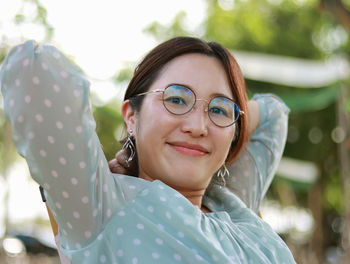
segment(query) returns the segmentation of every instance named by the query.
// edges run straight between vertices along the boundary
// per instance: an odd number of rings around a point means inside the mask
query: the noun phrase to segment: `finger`
[[[126,174],[126,169],[119,164],[116,159],[111,160],[108,164],[109,164],[109,167],[112,173],[122,174]]]
[[[125,150],[121,150],[115,154],[117,155],[115,156],[118,163],[123,167],[127,169],[128,167],[129,169],[130,163],[129,165],[127,161],[128,159],[128,155],[126,151]]]

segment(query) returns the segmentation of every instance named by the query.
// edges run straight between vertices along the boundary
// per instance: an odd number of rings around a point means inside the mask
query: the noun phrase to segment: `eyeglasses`
[[[147,94],[154,93],[163,92],[162,102],[167,111],[175,115],[183,115],[187,113],[192,110],[197,100],[198,101],[204,101],[208,103],[208,106],[206,110],[210,119],[216,126],[223,127],[227,127],[232,125],[237,122],[240,116],[245,114],[239,109],[238,105],[229,98],[222,96],[218,96],[213,98],[209,101],[204,99],[196,99],[195,93],[189,88],[183,85],[176,84],[172,84],[163,90],[157,89],[135,95],[136,96],[142,96]]]

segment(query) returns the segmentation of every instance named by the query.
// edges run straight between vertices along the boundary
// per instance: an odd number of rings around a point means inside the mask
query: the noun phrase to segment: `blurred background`
[[[350,0],[179,0],[175,1],[153,0],[144,1],[140,0],[119,1],[105,0],[60,0],[0,0],[0,64],[11,47],[28,39],[55,45],[85,71],[92,83],[91,96],[98,133],[108,159],[112,159],[120,147],[118,140],[121,132],[122,118],[119,110],[124,91],[135,67],[145,53],[159,43],[174,36],[187,35],[219,42],[232,51],[243,71],[249,94],[271,92],[281,97],[291,109],[287,145],[277,174],[261,208],[261,215],[286,242],[292,251],[297,263],[350,263],[350,140],[349,136],[350,120],[349,56],[350,52]],[[41,201],[38,185],[30,179],[28,169],[23,159],[16,154],[11,138],[11,128],[2,113],[4,99],[0,97],[0,263],[59,263],[45,206]]]

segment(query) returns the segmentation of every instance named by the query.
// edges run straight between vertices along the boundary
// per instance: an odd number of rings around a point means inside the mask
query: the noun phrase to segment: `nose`
[[[203,137],[208,135],[208,125],[209,119],[207,111],[206,103],[200,104],[197,102],[194,106],[189,113],[185,114],[182,127],[182,131],[185,133],[189,133],[194,137]]]

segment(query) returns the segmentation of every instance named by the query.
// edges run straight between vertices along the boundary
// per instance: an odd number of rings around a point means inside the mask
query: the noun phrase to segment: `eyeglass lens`
[[[180,85],[171,85],[164,90],[163,97],[163,102],[166,109],[170,112],[176,115],[181,115],[185,114],[190,111],[193,107],[196,101],[196,97],[194,93],[190,88]],[[213,123],[217,125],[222,127],[229,126],[236,122],[239,116],[239,109],[237,105],[230,99],[226,97],[219,97],[214,98],[210,100],[208,107],[208,113],[209,117]]]

